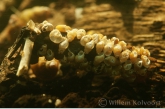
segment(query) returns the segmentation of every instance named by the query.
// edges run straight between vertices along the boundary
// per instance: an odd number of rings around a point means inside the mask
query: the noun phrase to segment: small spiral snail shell
[[[82,37],[86,35],[86,31],[83,29],[79,29],[77,32],[77,39],[81,39]]]
[[[92,37],[92,39],[96,45],[99,41],[100,39],[100,38],[99,34],[93,34]]]
[[[136,50],[133,50],[132,52],[131,50],[130,57],[131,62],[135,63],[134,62],[136,61],[138,54]]]
[[[41,33],[40,29],[36,27],[35,23],[31,20],[27,23],[27,28],[32,31],[36,33],[37,35],[41,34]]]
[[[79,30],[75,29],[70,30],[72,31],[67,32],[67,38],[69,42],[73,41],[75,38],[77,34],[77,31]]]
[[[112,54],[114,43],[111,41],[107,41],[106,45],[104,47],[104,51],[103,49],[105,56],[108,56]]]
[[[66,25],[57,25],[56,28],[58,30],[61,32],[67,32],[71,30],[71,27]]]
[[[85,59],[84,56],[85,55],[83,51],[79,51],[79,52],[75,57],[75,62],[79,63],[84,62]]]
[[[93,40],[91,40],[91,41],[86,43],[84,48],[84,52],[87,54],[94,48],[94,44],[95,45]]]
[[[66,39],[63,37],[62,36],[62,35],[59,30],[55,29],[51,31],[49,35],[50,40],[55,43],[58,44]]]
[[[31,19],[28,23],[27,21],[27,25],[28,29],[33,31],[35,28],[35,24]]]
[[[54,54],[52,50],[50,49],[48,49],[45,56],[46,60],[52,60],[54,58]]]
[[[140,69],[143,65],[143,61],[139,58],[137,58],[134,63],[134,69],[136,70]]]
[[[103,41],[106,43],[107,43],[107,36],[104,36],[100,39]]]
[[[123,66],[124,70],[128,71],[129,70],[132,68],[132,62],[130,61],[126,61]]]
[[[68,39],[66,37],[65,40],[59,44],[59,46],[58,53],[61,54],[68,48],[69,44]]]
[[[99,64],[104,61],[104,57],[105,57],[103,53],[102,54],[95,56],[93,64],[96,66]]]
[[[115,57],[119,57],[121,53],[122,49],[122,48],[120,44],[115,44],[113,50],[113,54],[114,52]]]
[[[135,50],[139,56],[140,54],[141,56],[141,52],[140,48],[134,46],[132,47],[132,51]]]
[[[71,62],[74,61],[75,57],[74,53],[69,50],[68,49],[68,53],[67,60]]]
[[[119,58],[121,63],[125,62],[129,59],[130,53],[131,51],[127,49],[125,50],[120,54]]]
[[[150,56],[150,51],[149,53],[148,49],[144,49],[144,47],[141,47],[140,50],[140,54],[143,55]]]
[[[42,24],[41,30],[44,32],[52,31],[54,28],[54,26],[50,23],[46,21],[43,21],[43,26]]]
[[[150,61],[147,56],[143,55],[141,55],[141,58],[143,62],[143,66],[147,68],[149,67],[150,63]]]
[[[83,36],[80,40],[80,44],[83,46],[85,46],[87,42],[88,43],[91,39],[91,35],[87,35]]]
[[[108,66],[115,66],[118,62],[119,61],[115,58],[117,57],[111,56],[109,56],[104,59],[104,63]]]
[[[112,36],[111,41],[114,41],[114,44],[116,44],[120,41],[119,40],[117,37],[113,37]]]
[[[96,45],[96,50],[97,54],[99,54],[103,51],[105,43],[104,41],[99,41]]]

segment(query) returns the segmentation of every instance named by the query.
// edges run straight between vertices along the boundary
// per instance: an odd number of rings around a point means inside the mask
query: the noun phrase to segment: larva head
[[[127,49],[127,45],[126,42],[122,41],[119,41],[119,43],[122,47],[122,50],[126,50]]]
[[[44,57],[40,58],[39,57],[39,62],[35,64],[30,65],[30,68],[35,76],[42,81],[50,81],[55,78],[59,76],[62,76],[62,71],[60,70],[61,64],[58,60],[54,59],[50,60],[51,61],[46,61],[44,58]]]

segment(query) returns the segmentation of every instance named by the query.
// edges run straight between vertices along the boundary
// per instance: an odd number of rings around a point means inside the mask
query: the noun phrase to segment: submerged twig
[[[19,65],[18,70],[16,75],[19,76],[20,76],[24,73],[28,72],[30,59],[31,57],[32,52],[33,48],[34,42],[32,41],[28,38],[27,37],[25,43],[24,48],[22,53],[22,57]]]

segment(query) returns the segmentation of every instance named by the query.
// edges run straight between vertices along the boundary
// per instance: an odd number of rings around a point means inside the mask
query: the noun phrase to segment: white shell
[[[67,32],[67,38],[69,42],[73,41],[75,38],[77,34],[78,29],[77,31],[77,29],[72,29],[72,30]]]
[[[64,36],[63,38],[59,30],[55,29],[51,31],[49,35],[50,40],[55,43],[57,44],[65,40]]]
[[[89,41],[91,42],[86,43],[84,50],[84,51],[87,55],[94,47],[94,45],[95,45],[93,40]]]
[[[36,34],[40,34],[42,32],[38,29],[40,28],[36,28],[35,24],[31,19],[27,24],[28,29],[35,32]]]
[[[115,37],[113,37],[112,36],[111,41],[114,41],[114,44],[117,44],[119,41],[119,39]]]
[[[79,52],[75,57],[75,62],[79,63],[84,62],[85,58],[84,60],[84,52],[83,51],[79,51]]]
[[[140,48],[133,46],[132,47],[132,51],[135,50],[136,51],[139,56],[141,52]]]
[[[134,64],[134,69],[140,69],[142,67],[143,63],[143,62],[140,58],[136,58],[136,60]]]
[[[27,25],[28,29],[34,31],[35,27],[35,23],[31,20],[27,22]]]
[[[126,50],[127,48],[127,43],[123,41],[119,41],[119,44],[122,46],[122,50]]]
[[[99,54],[103,51],[105,43],[104,41],[99,41],[96,45],[96,50],[97,54]]]
[[[143,66],[147,68],[149,67],[150,63],[150,61],[147,56],[143,55],[142,54],[141,58],[143,62]]]
[[[100,39],[98,38],[100,38],[99,34],[93,34],[92,37],[92,39],[96,45],[98,43]]]
[[[41,29],[43,32],[51,31],[55,28],[54,27],[51,23],[46,22],[48,23],[44,22],[46,23],[43,23],[43,25]]]
[[[71,30],[71,27],[66,25],[57,25],[56,28],[57,29],[61,32],[67,32]]]
[[[107,36],[104,36],[100,39],[103,41],[106,43],[107,43]]]
[[[97,65],[104,61],[104,56],[105,58],[104,54],[100,54],[100,55],[95,56],[93,64],[96,66]]]
[[[138,54],[136,50],[133,50],[132,52],[131,50],[130,57],[131,62],[135,63],[134,62],[136,61]]]
[[[113,54],[114,52],[115,57],[119,57],[121,53],[122,49],[122,48],[120,44],[115,44],[113,50]]]
[[[68,39],[66,37],[65,40],[59,44],[59,49],[58,50],[59,54],[61,54],[68,48],[69,44]]]
[[[114,44],[115,43],[111,41],[107,41],[106,46],[105,44],[104,48],[103,52],[104,50],[104,55],[107,56],[111,55],[111,54],[113,50]]]
[[[88,43],[91,39],[91,35],[87,35],[83,36],[80,40],[80,44],[83,46],[85,46],[87,42]]]
[[[68,51],[68,55],[67,60],[71,62],[74,61],[75,56],[74,53],[69,50]]]
[[[120,54],[119,59],[120,57],[120,62],[122,63],[127,61],[129,59],[130,53],[131,51],[127,49],[125,50]]]
[[[86,36],[86,31],[83,29],[79,29],[77,32],[77,39],[81,39],[85,34]]]
[[[144,49],[144,47],[141,47],[140,50],[140,54],[143,55],[150,56],[150,53],[148,49]]]

